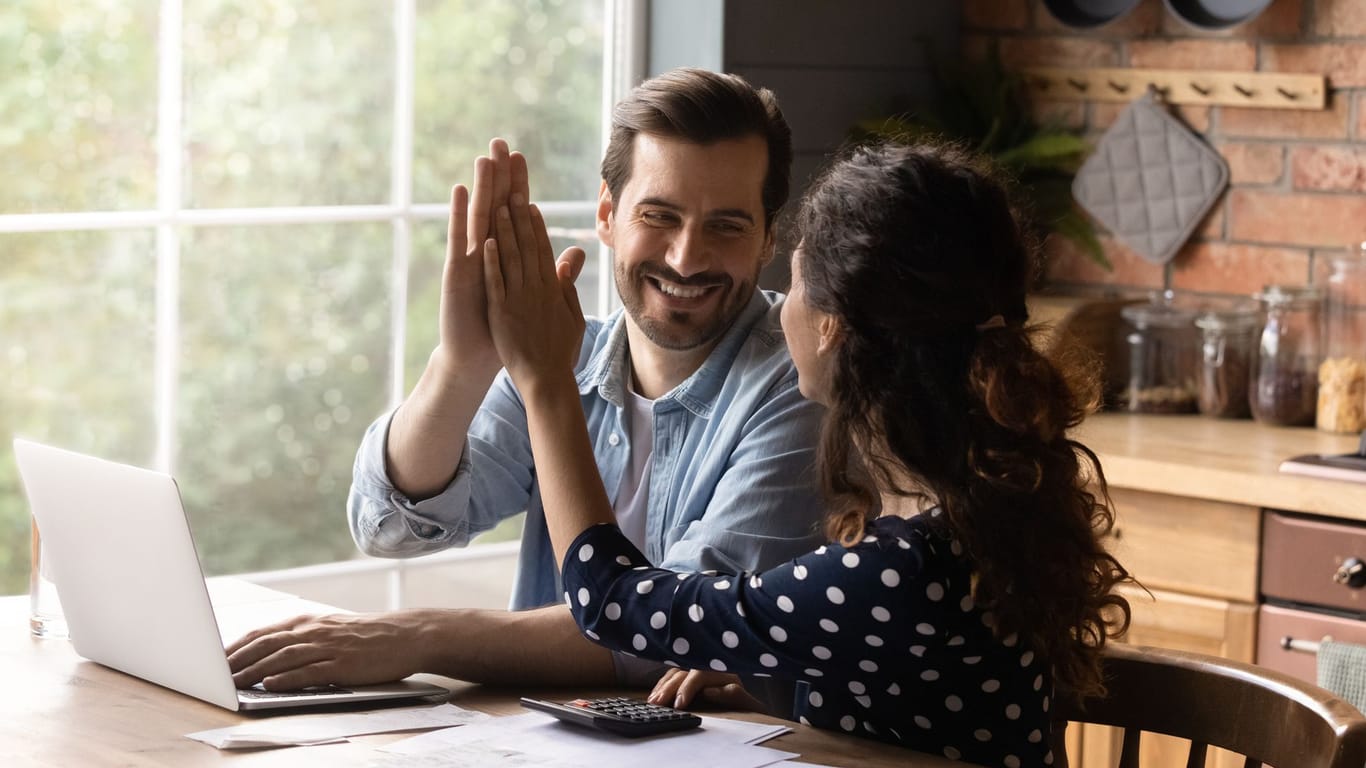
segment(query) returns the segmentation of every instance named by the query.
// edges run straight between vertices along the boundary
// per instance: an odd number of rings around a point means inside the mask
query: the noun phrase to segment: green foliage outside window
[[[382,222],[177,227],[180,244],[173,464],[205,564],[211,574],[287,567],[354,557],[343,510],[356,448],[366,426],[387,407],[396,355],[410,387],[436,340],[437,289],[444,250],[445,221],[414,221],[409,273],[395,276],[393,227]],[[187,0],[184,6],[182,191],[185,209],[387,204],[391,201],[394,137],[395,35],[392,3],[360,0]],[[27,590],[29,516],[11,453],[10,436],[20,435],[148,467],[156,449],[157,239],[150,227],[0,235],[0,535],[0,595]],[[412,202],[445,203],[451,184],[470,181],[471,160],[501,135],[529,156],[537,200],[593,200],[597,192],[602,76],[602,3],[598,0],[418,0],[415,30]],[[0,6],[0,207],[0,214],[154,210],[157,204],[158,4],[155,0],[10,0]],[[397,278],[408,288],[406,347],[396,350],[391,287]],[[592,217],[557,216],[549,224],[571,234],[556,245],[587,244]]]

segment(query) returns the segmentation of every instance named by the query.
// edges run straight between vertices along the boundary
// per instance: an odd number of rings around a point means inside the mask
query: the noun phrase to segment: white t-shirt
[[[620,482],[614,510],[619,527],[627,538],[640,550],[645,551],[644,544],[649,497],[651,459],[653,451],[653,401],[640,396],[629,390],[625,417],[630,435],[630,463]]]

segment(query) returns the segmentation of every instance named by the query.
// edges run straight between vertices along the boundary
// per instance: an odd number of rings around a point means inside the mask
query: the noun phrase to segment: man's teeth
[[[686,299],[690,299],[699,297],[706,293],[707,289],[705,288],[682,286],[662,281],[655,281],[662,292],[671,296]]]

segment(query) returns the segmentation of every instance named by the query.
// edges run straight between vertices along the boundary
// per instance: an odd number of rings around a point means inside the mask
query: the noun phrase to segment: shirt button
[[[609,445],[614,447],[620,444],[621,439],[617,433],[614,432],[609,435],[608,440]]]

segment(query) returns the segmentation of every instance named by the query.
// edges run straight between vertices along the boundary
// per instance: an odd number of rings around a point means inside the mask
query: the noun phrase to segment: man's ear
[[[601,183],[596,214],[596,231],[601,243],[609,248],[614,248],[613,239],[614,207],[611,193],[605,180]]]
[[[843,326],[836,316],[829,314],[822,313],[818,325],[819,335],[817,349],[818,354],[828,354],[837,348],[843,340],[844,332]]]
[[[772,262],[775,256],[776,246],[776,240],[773,228],[769,227],[766,233],[763,246],[763,253],[760,264],[761,268],[766,267]]]

